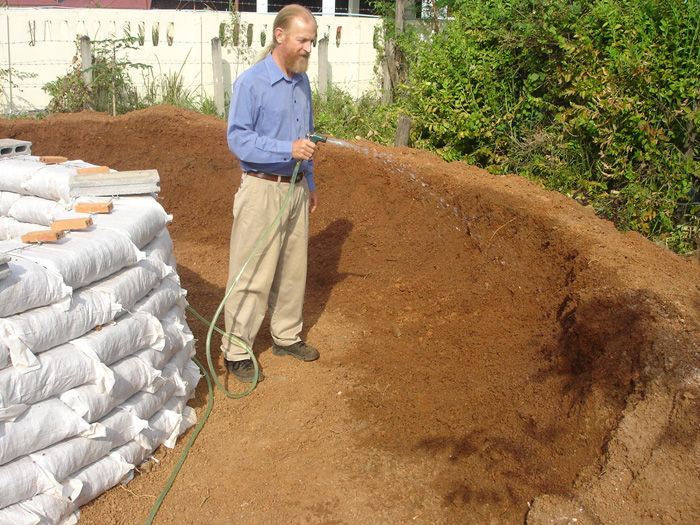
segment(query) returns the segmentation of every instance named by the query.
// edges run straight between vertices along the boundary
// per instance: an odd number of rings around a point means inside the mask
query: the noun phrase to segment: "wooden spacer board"
[[[78,217],[76,218],[60,219],[53,222],[49,227],[53,230],[77,230],[84,229],[90,227],[93,223],[92,217]]]
[[[39,161],[46,164],[57,164],[66,162],[68,160],[66,157],[60,156],[40,156]]]
[[[74,211],[80,213],[110,213],[113,208],[113,204],[110,200],[110,202],[83,202],[75,204]]]
[[[93,167],[89,167],[81,168],[77,169],[76,174],[91,174],[108,173],[110,172],[110,168],[106,166],[95,166]]]
[[[21,236],[21,241],[24,243],[47,242],[54,242],[64,237],[65,237],[65,231],[59,230],[39,230],[37,231],[29,232]]]

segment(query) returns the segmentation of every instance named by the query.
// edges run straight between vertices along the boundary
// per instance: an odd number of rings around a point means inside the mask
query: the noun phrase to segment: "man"
[[[310,86],[306,71],[313,41],[316,39],[317,25],[311,11],[294,3],[283,8],[275,18],[271,43],[261,60],[239,76],[233,87],[227,134],[229,148],[238,157],[243,175],[234,200],[228,283],[230,287],[259,240],[277,216],[288,191],[291,176],[298,161],[302,161],[291,198],[279,223],[273,230],[260,251],[248,265],[225,305],[225,329],[251,347],[269,306],[271,314],[270,326],[274,355],[290,355],[306,362],[318,359],[318,351],[301,340],[303,298],[305,290],[308,237],[308,215],[317,208],[318,199],[314,183],[312,157],[317,146],[305,137],[313,131]],[[227,370],[242,382],[251,382],[254,376],[254,367],[249,355],[242,347],[223,337],[222,348]],[[264,379],[261,371],[257,381]]]

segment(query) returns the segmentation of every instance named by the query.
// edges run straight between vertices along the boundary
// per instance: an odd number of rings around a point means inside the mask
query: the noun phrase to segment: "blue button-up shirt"
[[[230,106],[227,135],[229,148],[238,157],[242,171],[260,171],[291,176],[297,161],[292,155],[292,142],[313,132],[313,121],[310,84],[306,74],[294,74],[291,79],[285,75],[269,53],[266,58],[245,71],[235,80]],[[305,170],[305,175],[310,191],[315,190],[313,171],[313,161],[302,161],[299,171]]]

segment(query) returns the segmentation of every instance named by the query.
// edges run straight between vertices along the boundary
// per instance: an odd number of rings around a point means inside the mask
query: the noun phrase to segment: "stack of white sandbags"
[[[187,406],[201,375],[193,361],[194,341],[185,319],[185,295],[176,272],[172,242],[166,227],[171,218],[151,195],[114,197],[110,213],[91,215],[94,225],[79,231],[70,231],[55,243],[23,244],[19,237],[27,231],[48,228],[55,220],[85,216],[74,211],[74,203],[60,178],[26,176],[46,172],[37,158],[0,159],[0,252],[10,272],[0,279],[0,524],[77,522],[78,508],[116,484],[129,480],[135,467],[148,458],[159,445],[173,447],[177,437],[196,422],[194,410]]]

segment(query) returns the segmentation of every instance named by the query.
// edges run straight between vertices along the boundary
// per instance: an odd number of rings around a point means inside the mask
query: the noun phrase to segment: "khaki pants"
[[[225,329],[252,347],[254,341],[268,307],[271,313],[270,328],[273,340],[276,344],[287,346],[299,341],[302,327],[302,311],[306,280],[308,236],[309,194],[306,179],[296,183],[291,197],[282,217],[246,268],[225,305]],[[251,175],[244,174],[238,191],[235,196],[233,209],[234,221],[232,229],[227,290],[235,279],[256,245],[277,215],[289,190],[289,183],[264,180]],[[230,361],[249,359],[247,352],[240,346],[223,337],[221,349],[225,358]]]

